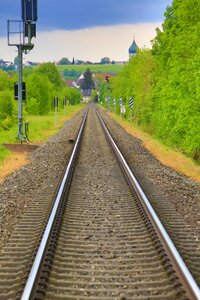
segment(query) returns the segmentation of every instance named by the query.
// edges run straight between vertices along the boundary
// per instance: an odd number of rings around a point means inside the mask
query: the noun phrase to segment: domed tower
[[[137,52],[138,47],[135,41],[135,37],[133,38],[133,42],[129,48],[128,52],[129,50],[129,60],[132,56],[136,55],[136,50]]]

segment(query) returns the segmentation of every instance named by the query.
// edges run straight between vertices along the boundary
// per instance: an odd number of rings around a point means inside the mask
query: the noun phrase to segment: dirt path
[[[0,183],[4,181],[2,180],[6,179],[4,178],[16,170],[20,168],[29,163],[28,156],[27,152],[19,153],[14,153],[13,151],[12,155],[6,158],[2,165],[0,165]]]

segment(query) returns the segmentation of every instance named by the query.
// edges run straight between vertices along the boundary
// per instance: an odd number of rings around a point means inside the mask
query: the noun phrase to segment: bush
[[[0,92],[0,123],[2,123],[2,121],[8,117],[12,118],[13,117],[14,109],[14,102],[12,93],[8,90],[7,90]]]
[[[3,130],[8,130],[12,127],[13,123],[13,119],[12,118],[8,116],[9,117],[7,117],[2,121],[0,125]]]

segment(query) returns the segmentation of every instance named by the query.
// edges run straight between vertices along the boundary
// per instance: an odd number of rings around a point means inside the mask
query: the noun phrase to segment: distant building
[[[30,61],[26,61],[24,64],[24,66],[29,67],[36,65],[34,63]]]
[[[76,87],[79,88],[80,88],[81,85],[84,79],[84,74],[81,74],[76,82]]]
[[[6,67],[14,65],[13,64],[13,63],[9,61],[5,61],[2,59],[0,59],[0,65],[1,67],[5,66]]]
[[[66,81],[65,79],[65,84],[69,87],[74,87],[75,82],[74,81],[74,80],[67,79]]]
[[[82,99],[83,103],[87,103],[91,101],[92,97],[92,90],[90,89],[86,90],[81,90],[82,95],[83,99],[83,101]]]
[[[4,60],[0,59],[0,66],[4,66],[5,64]]]
[[[135,36],[133,39],[133,42],[129,48],[128,52],[129,50],[129,60],[132,56],[136,55],[136,54],[138,47],[135,41]]]

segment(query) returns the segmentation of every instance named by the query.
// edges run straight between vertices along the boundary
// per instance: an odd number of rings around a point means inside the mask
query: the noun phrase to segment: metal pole
[[[23,56],[22,45],[18,45],[18,130],[17,139],[21,141],[26,141],[26,139],[23,133],[23,117],[22,100],[22,74]]]
[[[130,125],[132,128],[132,108],[130,108]]]
[[[58,112],[58,108],[59,107],[55,106],[55,127],[57,127],[58,115],[57,117]]]
[[[27,22],[28,30],[28,44],[31,44],[31,23],[29,22]]]
[[[66,116],[66,108],[67,100],[65,96],[63,100],[64,108],[64,116]]]
[[[66,103],[64,106],[64,116],[66,116]]]
[[[107,81],[107,95],[108,103],[107,101],[108,105],[108,109],[110,109],[110,90],[109,81]]]

